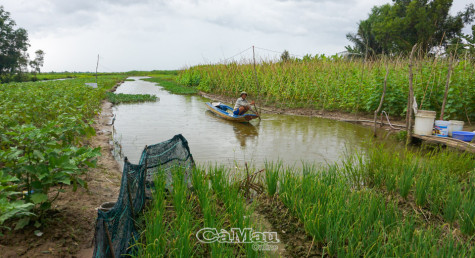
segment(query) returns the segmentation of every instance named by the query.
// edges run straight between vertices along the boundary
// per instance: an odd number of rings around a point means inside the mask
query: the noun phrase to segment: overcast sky
[[[388,0],[179,0],[0,0],[0,4],[9,12],[18,25],[28,30],[31,47],[29,52],[32,57],[35,50],[42,49],[46,52],[43,71],[94,71],[98,53],[100,57],[99,72],[117,72],[135,70],[154,70],[177,69],[198,64],[219,62],[234,57],[234,61],[253,57],[251,47],[256,45],[256,57],[263,59],[276,58],[284,49],[295,55],[316,54],[334,54],[345,50],[345,46],[349,44],[345,36],[348,32],[355,32],[359,21],[367,18],[372,6],[392,2]],[[454,0],[452,13],[462,10],[471,0]],[[466,34],[471,30],[465,27]]]

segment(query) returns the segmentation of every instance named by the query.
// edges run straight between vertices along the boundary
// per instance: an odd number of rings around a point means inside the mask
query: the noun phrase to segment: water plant
[[[129,103],[137,103],[155,101],[159,98],[158,97],[154,95],[146,94],[126,94],[122,93],[116,94],[111,92],[107,92],[106,94],[108,101],[114,104]]]

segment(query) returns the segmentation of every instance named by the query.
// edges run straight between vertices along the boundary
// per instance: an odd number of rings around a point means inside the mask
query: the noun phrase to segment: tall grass
[[[144,243],[139,242],[136,244],[137,248],[137,257],[164,257],[167,253],[167,225],[165,221],[165,207],[166,203],[165,198],[165,178],[163,173],[158,173],[154,181],[155,190],[154,188],[152,194],[153,201],[149,208],[145,213],[143,217],[145,226],[143,236],[147,241]]]
[[[335,165],[327,169],[315,169],[303,175],[299,171],[292,169],[286,169],[279,179],[279,197],[282,201],[303,223],[306,231],[313,236],[317,245],[322,247],[324,252],[330,256],[358,257],[365,256],[394,256],[401,257],[410,255],[423,256],[439,256],[451,255],[460,257],[471,256],[475,251],[472,241],[456,240],[459,236],[452,232],[445,232],[442,227],[432,226],[426,223],[417,212],[400,210],[397,199],[387,197],[386,192],[379,190],[384,188],[361,187],[355,187],[355,183],[347,178],[344,170],[348,170],[349,162],[345,165]],[[430,169],[422,169],[414,164],[406,164],[401,173],[402,182],[399,187],[404,187],[407,194],[414,193],[416,204],[424,206],[429,199],[425,191],[432,177],[428,175]],[[473,235],[470,226],[474,217],[470,217],[472,209],[470,205],[471,199],[466,197],[461,208],[466,219],[466,230],[461,226],[462,231],[469,236]],[[353,163],[356,169],[364,169],[364,165]],[[359,172],[360,175],[365,176],[364,172]],[[382,182],[381,187],[386,184]]]
[[[381,152],[382,147],[376,147],[363,154],[348,155],[343,162],[325,167],[306,164],[300,168],[283,166],[280,161],[265,163],[267,192],[266,197],[283,203],[301,222],[305,230],[313,239],[315,245],[322,251],[323,256],[354,257],[372,256],[393,257],[419,256],[424,257],[473,257],[475,250],[473,242],[475,235],[475,161],[473,156],[447,151],[436,151],[426,154],[406,151],[398,152]],[[159,190],[154,193],[153,211],[147,213],[146,243],[141,244],[140,255],[189,256],[204,254],[214,257],[238,256],[257,257],[264,255],[252,249],[252,244],[217,243],[198,244],[194,235],[200,227],[207,227],[229,230],[233,228],[258,228],[253,218],[254,209],[240,188],[239,177],[225,167],[215,166],[206,169],[198,168],[192,172],[193,192],[188,189],[181,174],[174,171],[173,188],[169,197]],[[173,206],[173,213],[168,212],[164,203]],[[168,239],[165,248],[161,249],[164,239]],[[195,213],[198,205],[202,214]]]
[[[277,187],[279,176],[281,172],[283,165],[282,161],[278,161],[275,163],[266,161],[265,164],[265,180],[267,188],[267,192],[269,196],[274,196],[274,195],[277,191]]]
[[[350,60],[338,57],[330,57],[318,56],[304,61],[279,62],[263,61],[256,66],[258,86],[254,77],[254,68],[251,62],[202,65],[191,67],[180,72],[178,78],[178,82],[183,85],[196,86],[199,90],[232,96],[236,96],[240,91],[245,90],[254,98],[258,98],[261,103],[294,107],[308,107],[329,110],[355,111],[372,112],[377,108],[382,91],[382,85],[387,63],[390,71],[388,77],[386,97],[383,107],[390,115],[401,116],[405,113],[407,94],[408,59],[402,57],[384,58],[365,62],[360,59]],[[448,60],[441,58],[437,59],[426,57],[417,60],[414,69],[414,90],[419,108],[440,111],[443,98],[448,67]],[[475,62],[471,59],[466,60],[462,58],[454,64],[445,115],[445,119],[475,120],[475,99],[471,98],[475,93],[475,79],[472,75],[475,70]]]

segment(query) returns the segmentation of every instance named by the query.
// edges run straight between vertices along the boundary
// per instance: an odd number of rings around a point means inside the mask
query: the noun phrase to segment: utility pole
[[[99,58],[99,53],[98,55],[96,69],[96,86],[97,84],[97,74],[98,70]]]

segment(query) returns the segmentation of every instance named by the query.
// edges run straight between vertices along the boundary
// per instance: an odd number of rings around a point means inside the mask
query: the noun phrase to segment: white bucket
[[[440,137],[447,137],[448,135],[448,128],[450,124],[450,122],[448,121],[440,120],[436,120],[435,123],[435,135],[439,136]]]
[[[463,131],[464,121],[453,120],[449,120],[450,124],[448,128],[448,134],[451,138],[452,136],[452,132],[455,131]]]
[[[436,111],[418,110],[417,114],[415,116],[414,134],[423,135],[431,135],[433,127],[436,114]]]

